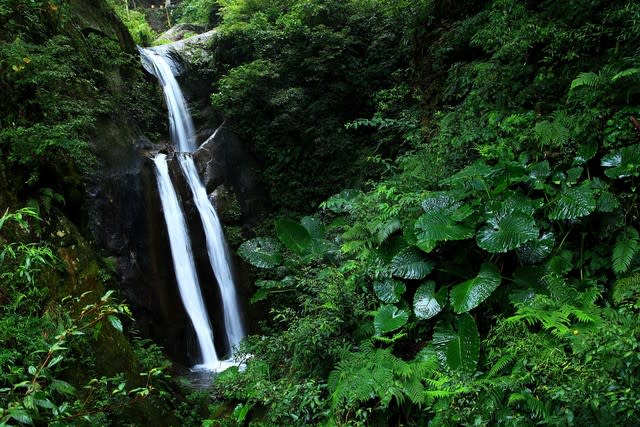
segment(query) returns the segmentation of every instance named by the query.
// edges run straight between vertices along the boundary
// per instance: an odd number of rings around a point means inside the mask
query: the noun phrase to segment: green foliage
[[[435,293],[435,282],[431,281],[428,281],[417,289],[414,296],[413,311],[417,318],[426,320],[431,318],[441,312],[445,304],[446,295],[443,295],[442,291],[446,291],[446,288],[441,288],[441,292]]]
[[[424,200],[422,206],[425,212],[416,222],[416,237],[418,240],[417,246],[426,252],[430,252],[438,241],[461,240],[467,239],[473,236],[473,230],[469,225],[463,222],[471,212],[468,208],[466,210],[455,197],[444,194],[438,194]]]
[[[619,236],[614,247],[612,258],[612,265],[613,271],[617,274],[625,273],[629,268],[638,250],[640,237],[636,229],[632,227],[627,227],[624,233]]]
[[[395,331],[403,326],[407,323],[409,315],[407,311],[398,308],[392,305],[384,305],[379,308],[375,314],[374,319],[374,326],[376,335],[382,335],[386,333]]]
[[[145,107],[146,100],[135,106],[132,94],[140,94],[145,87],[136,57],[124,53],[118,42],[97,31],[82,34],[70,22],[74,7],[65,1],[45,0],[3,3],[4,11],[0,16],[0,23],[4,30],[0,40],[0,91],[5,98],[0,111],[0,160],[10,173],[7,177],[9,186],[26,198],[41,194],[42,186],[70,201],[69,195],[83,193],[82,185],[95,166],[95,160],[87,142],[99,119],[117,110],[136,118],[146,128],[151,109]],[[101,13],[108,13],[108,8],[101,2],[93,6]]]
[[[596,202],[592,191],[588,182],[584,182],[581,186],[567,189],[560,193],[550,214],[550,218],[554,220],[570,220],[586,216],[593,212],[596,207]]]
[[[450,295],[451,301],[453,308],[456,313],[465,313],[476,307],[489,297],[500,284],[501,280],[500,273],[496,266],[492,264],[482,264],[480,271],[476,277],[454,286],[451,290]]]
[[[373,287],[374,291],[376,295],[382,302],[387,303],[397,303],[402,295],[406,290],[406,286],[404,282],[392,279],[385,279],[374,282]]]
[[[272,268],[280,265],[282,258],[280,252],[280,246],[279,242],[273,239],[260,237],[244,242],[238,249],[238,254],[246,261],[252,265],[259,268]]]
[[[364,343],[361,351],[354,353],[349,353],[336,365],[336,369],[330,374],[328,383],[331,394],[332,405],[337,422],[346,423],[352,416],[356,421],[365,422],[370,416],[372,410],[383,412],[389,408],[393,402],[398,405],[411,404],[422,405],[430,400],[431,393],[436,384],[441,383],[441,375],[438,371],[438,365],[435,357],[419,357],[412,361],[406,362],[396,357],[387,349],[374,348],[370,343]],[[371,409],[365,410],[361,409],[362,404]]]
[[[439,359],[446,362],[446,366],[453,371],[459,371],[469,377],[475,373],[479,358],[480,350],[480,338],[475,321],[469,314],[465,313],[457,318],[455,332],[449,324],[440,324],[436,325],[433,336],[433,345]]]
[[[29,208],[23,208],[14,212],[6,211],[0,218],[0,278],[4,284],[0,289],[0,295],[3,302],[2,311],[14,313],[38,313],[42,310],[48,291],[47,287],[41,287],[39,279],[44,269],[57,267],[57,259],[50,248],[39,242],[28,242],[27,237],[31,227],[30,222],[36,222],[42,221],[35,211]]]
[[[215,0],[190,0],[190,1],[181,1],[172,12],[172,16],[176,22],[185,23],[195,23],[215,27],[218,22],[219,1]]]
[[[632,176],[635,177],[639,176],[640,160],[640,149],[635,145],[631,146],[625,147],[620,150],[603,157],[601,161],[601,166],[608,168],[605,172],[606,175],[611,178],[618,179]]]
[[[390,266],[392,274],[397,277],[404,279],[411,279],[415,280],[422,279],[428,275],[433,270],[434,264],[424,258],[419,250],[414,247],[409,247],[402,250],[392,258]]]
[[[270,320],[264,327],[272,346],[296,356],[259,357],[276,380],[299,384],[305,374],[327,385],[331,404],[324,416],[336,425],[440,425],[593,425],[629,423],[637,413],[637,341],[638,271],[637,124],[640,74],[634,59],[640,39],[640,7],[625,2],[525,2],[500,0],[454,6],[452,1],[411,5],[385,2],[295,2],[285,11],[281,2],[228,1],[223,3],[223,44],[242,40],[229,50],[215,52],[226,75],[217,84],[212,100],[255,140],[255,151],[267,167],[263,171],[268,187],[296,201],[280,203],[295,208],[316,197],[299,191],[316,167],[326,168],[321,177],[339,177],[331,167],[348,170],[341,161],[331,162],[308,147],[357,163],[367,151],[380,176],[355,190],[344,190],[321,204],[324,232],[316,232],[318,224],[280,220],[275,234],[288,250],[276,268],[260,270],[257,285],[274,299]],[[388,80],[374,77],[388,65],[376,62],[383,51],[347,56],[356,63],[380,69],[356,73],[342,53],[357,50],[364,30],[358,25],[366,15],[370,23],[393,22],[401,29],[413,25],[408,51],[403,44],[389,59],[411,65]],[[289,345],[306,343],[299,331],[320,330],[319,324],[330,330],[321,359],[335,368],[329,377],[317,366],[320,357],[303,357]],[[357,100],[353,116],[332,105],[343,75],[352,79],[342,97]],[[319,280],[355,302],[336,305],[336,294],[315,294],[313,304],[300,307]],[[314,239],[327,239],[341,248],[327,256],[309,256]],[[397,39],[394,31],[373,34],[371,46],[382,47]],[[404,6],[422,20],[398,21]],[[254,405],[249,411],[249,422],[260,420]],[[423,371],[418,363],[429,361],[436,369]],[[354,183],[344,178],[334,192]],[[295,361],[295,373],[282,371]],[[350,90],[368,94],[365,101]],[[350,26],[340,33],[337,24]],[[244,406],[254,403],[237,397]]]
[[[518,248],[527,242],[538,237],[539,232],[532,217],[530,212],[519,210],[518,208],[501,210],[487,220],[486,226],[479,231],[477,240],[478,246],[487,251],[493,253],[503,253]]]
[[[127,28],[132,37],[137,45],[144,46],[150,46],[156,35],[155,31],[151,27],[147,21],[143,12],[135,9],[129,9],[129,0],[107,0],[107,2]]]
[[[396,154],[403,139],[417,145],[422,139],[420,111],[415,107],[410,114],[398,107],[407,99],[416,105],[419,99],[411,86],[397,82],[411,60],[416,41],[409,36],[416,30],[409,23],[428,13],[428,2],[404,2],[400,4],[378,1],[255,1],[231,0],[220,2],[221,23],[213,61],[221,77],[215,84],[212,104],[230,118],[235,131],[245,140],[253,143],[253,150],[261,164],[261,176],[276,207],[307,211],[347,183],[360,184],[376,170],[365,159],[377,155]],[[377,143],[366,137],[372,133],[363,126],[343,126],[355,119],[372,115],[374,104],[382,105],[391,117],[380,119],[387,132],[384,142]]]
[[[105,414],[117,407],[126,405],[149,396],[153,388],[152,379],[162,374],[162,368],[154,368],[145,373],[146,381],[141,387],[128,387],[121,377],[90,379],[81,391],[59,377],[69,368],[65,362],[74,360],[73,349],[79,342],[87,344],[85,336],[97,336],[103,328],[104,320],[118,318],[114,315],[131,315],[127,306],[113,302],[110,291],[93,302],[89,302],[88,293],[76,298],[68,298],[56,312],[50,309],[42,318],[37,320],[49,336],[35,340],[31,344],[35,349],[28,358],[10,360],[10,374],[0,376],[0,422],[27,425],[46,423],[50,425],[67,425],[75,419],[81,418],[88,422],[99,423],[106,421]],[[37,332],[12,328],[26,334],[18,339],[32,339],[37,337]],[[17,346],[16,352],[28,350],[30,346]],[[8,356],[3,350],[0,358]],[[36,318],[27,318],[33,323]],[[8,325],[3,319],[4,327]]]

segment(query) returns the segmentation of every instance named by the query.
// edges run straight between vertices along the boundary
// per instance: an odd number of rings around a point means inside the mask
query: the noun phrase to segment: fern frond
[[[503,356],[493,363],[493,365],[489,371],[486,375],[486,378],[491,378],[508,366],[515,360],[515,355],[509,354]]]
[[[619,304],[627,300],[635,298],[637,299],[640,298],[640,273],[633,274],[634,275],[617,280],[614,285],[613,292],[612,296],[614,303]]]
[[[513,393],[509,396],[508,405],[512,405],[518,403],[523,403],[529,411],[530,411],[534,418],[546,418],[547,412],[543,402],[536,397],[528,390],[525,391]]]
[[[629,68],[618,73],[614,75],[611,79],[612,82],[615,82],[620,79],[635,76],[640,76],[640,68],[639,68],[633,67],[635,68]]]
[[[593,72],[584,72],[579,74],[577,78],[572,81],[570,88],[571,91],[579,87],[585,86],[589,88],[594,89],[600,86],[604,83],[603,78],[599,75]]]
[[[551,122],[545,120],[539,123],[535,126],[534,131],[542,146],[559,147],[566,145],[570,137],[570,130],[562,124],[562,120],[555,120]]]
[[[638,232],[632,227],[628,227],[615,244],[612,257],[612,265],[613,271],[617,274],[625,273],[629,268],[640,246],[640,242]]]
[[[430,400],[435,399],[441,399],[451,397],[461,393],[463,391],[456,390],[452,391],[448,390],[429,390],[425,392],[425,398]]]

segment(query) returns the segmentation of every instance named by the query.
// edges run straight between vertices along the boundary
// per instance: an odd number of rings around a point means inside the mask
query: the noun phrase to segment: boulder
[[[157,40],[166,40],[171,42],[175,42],[205,32],[205,27],[201,25],[185,23],[181,23],[174,26],[160,35]]]

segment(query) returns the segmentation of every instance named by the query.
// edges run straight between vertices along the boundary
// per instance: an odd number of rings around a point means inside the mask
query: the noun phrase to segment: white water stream
[[[219,287],[223,304],[224,323],[227,340],[233,355],[233,350],[240,342],[244,336],[233,278],[230,268],[229,255],[221,224],[216,213],[207,196],[206,191],[199,177],[192,157],[188,155],[178,155],[179,162],[194,197],[194,200],[201,218],[205,234],[207,249],[211,265]]]
[[[164,154],[158,154],[153,160],[156,167],[157,181],[166,224],[169,231],[169,238],[175,273],[181,297],[187,313],[193,324],[202,356],[202,365],[209,366],[216,366],[219,361],[214,347],[212,331],[204,302],[201,293],[193,257],[187,226],[184,217],[177,195],[172,184],[168,169],[168,165]]]
[[[181,152],[176,155],[194,198],[202,223],[205,234],[207,250],[213,272],[219,287],[224,317],[224,329],[231,354],[228,360],[221,361],[217,358],[213,342],[213,335],[199,286],[185,220],[168,172],[167,160],[165,154],[158,154],[154,159],[157,170],[159,188],[164,212],[169,234],[176,277],[184,305],[193,323],[201,350],[203,361],[193,368],[220,371],[234,364],[233,355],[235,349],[245,335],[241,319],[230,263],[230,259],[221,224],[214,208],[209,200],[190,153],[195,150],[194,126],[183,95],[174,75],[176,67],[166,53],[168,51],[157,52],[151,49],[140,49],[143,62],[146,68],[156,76],[162,85],[169,114],[172,141],[177,151]]]

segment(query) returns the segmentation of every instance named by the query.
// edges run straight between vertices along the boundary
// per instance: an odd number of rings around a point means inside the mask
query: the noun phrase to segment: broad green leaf
[[[620,208],[620,203],[616,196],[612,193],[608,191],[601,191],[600,195],[597,201],[597,209],[599,212],[610,213],[615,211]]]
[[[273,238],[258,237],[245,242],[238,247],[238,255],[253,266],[260,268],[272,268],[280,265],[282,261],[281,250],[281,244]]]
[[[33,420],[31,416],[24,410],[16,407],[12,407],[8,409],[8,415],[12,418],[18,422],[22,424],[33,425]]]
[[[615,152],[613,152],[605,156],[601,160],[601,165],[606,168],[609,168],[604,172],[608,177],[616,179],[632,176],[638,176],[640,169],[640,148],[637,144],[631,146],[625,147]]]
[[[325,236],[325,231],[326,233],[325,227],[321,220],[315,217],[306,216],[301,219],[301,224],[308,232],[312,239],[323,239]]]
[[[34,401],[35,404],[40,407],[52,410],[57,410],[57,406],[50,400],[46,398],[35,398]]]
[[[123,327],[121,322],[120,319],[113,315],[108,315],[107,318],[109,322],[114,328],[120,332],[124,331],[123,330]]]
[[[313,239],[308,249],[308,254],[314,258],[318,258],[323,257],[330,253],[338,250],[335,244],[325,239]]]
[[[582,165],[593,158],[596,155],[598,147],[596,143],[586,143],[588,144],[583,144],[579,146],[576,153],[576,157],[574,159],[574,164],[578,165]]]
[[[562,276],[569,272],[573,269],[573,262],[572,264],[573,252],[566,250],[562,250],[555,256],[550,259],[546,264],[548,271],[557,275]]]
[[[462,203],[446,193],[439,193],[423,201],[422,207],[425,212],[415,223],[415,233],[417,240],[417,246],[425,252],[431,252],[438,241],[459,240],[463,240],[472,237],[474,231],[472,227],[464,223],[460,223],[473,212],[468,206],[463,206]]]
[[[472,375],[476,370],[479,358],[480,344],[480,336],[474,319],[467,313],[459,316],[456,321],[457,334],[454,339],[449,342],[447,346],[447,363],[452,370],[459,370],[468,375]]]
[[[528,183],[535,189],[541,190],[545,188],[547,179],[551,174],[551,169],[548,161],[544,160],[544,161],[537,163],[528,166]]]
[[[476,277],[454,286],[450,292],[450,300],[455,312],[459,314],[466,312],[476,307],[489,297],[492,293],[501,283],[501,274],[497,267],[493,264],[485,263],[481,267],[479,274]]]
[[[379,299],[383,302],[388,304],[391,303],[395,303],[399,301],[401,296],[406,290],[406,286],[402,281],[391,279],[385,279],[376,281],[373,285],[374,291]]]
[[[416,317],[420,319],[430,319],[442,311],[444,304],[443,295],[436,294],[435,289],[436,285],[434,281],[428,281],[417,289],[414,297],[413,306]],[[444,287],[443,290],[447,291]]]
[[[492,175],[496,172],[495,168],[487,165],[485,162],[479,161],[466,167],[452,176],[442,181],[445,185],[456,186],[462,184],[469,184],[474,188],[482,188],[484,180]]]
[[[579,179],[582,175],[584,171],[584,167],[573,167],[575,168],[568,169],[567,172],[567,183],[571,183],[572,184],[577,183]]]
[[[374,327],[376,335],[382,335],[386,333],[391,332],[400,328],[406,324],[408,320],[408,312],[391,305],[386,305],[379,308],[376,313],[374,319]]]
[[[474,232],[473,228],[467,225],[457,223],[448,215],[439,211],[431,211],[420,216],[415,224],[415,232],[417,240],[417,245],[422,249],[429,249],[424,252],[429,252],[434,248],[436,243],[440,241],[459,240],[463,240],[472,237]]]
[[[476,324],[474,320],[467,312],[457,317],[456,322],[456,326],[457,332],[453,330],[450,325],[439,322],[434,331],[432,342],[440,361],[444,363],[452,370],[461,372],[467,375],[472,375],[476,370],[479,357],[480,339]]]
[[[276,233],[281,242],[291,251],[299,255],[303,255],[307,253],[311,244],[311,236],[305,227],[298,223],[285,218],[282,218],[275,221]]]
[[[51,359],[47,365],[48,368],[50,368],[54,366],[60,362],[64,359],[64,356],[62,355],[58,355]]]
[[[346,213],[352,211],[356,206],[358,200],[362,194],[362,192],[358,190],[350,189],[346,189],[338,194],[332,196],[327,200],[321,204],[321,208],[328,209],[336,213]]]
[[[555,238],[552,232],[543,233],[539,238],[529,241],[524,244],[517,249],[518,254],[524,263],[529,264],[537,263],[545,259],[552,251],[555,243]]]
[[[551,174],[551,169],[548,161],[544,159],[544,161],[532,164],[528,167],[529,173],[529,179],[536,181],[542,181],[546,178]]]
[[[69,395],[73,395],[76,393],[76,389],[70,384],[64,381],[54,379],[50,384],[50,388],[55,391],[62,394]]]
[[[593,192],[587,182],[577,187],[565,189],[561,192],[559,197],[556,201],[549,215],[550,219],[555,220],[570,220],[586,216],[595,211],[596,203]]]
[[[525,212],[518,210],[509,209],[509,210],[499,212],[494,216],[488,219],[485,227],[478,231],[477,238],[477,242],[478,246],[487,251],[493,253],[502,253],[517,248],[527,241],[534,239],[538,237],[539,231],[536,226],[535,221],[531,215]]]
[[[414,247],[409,247],[400,251],[391,261],[391,267],[393,275],[405,279],[421,279],[427,276],[432,270],[434,266],[433,262],[425,259],[421,251]]]

